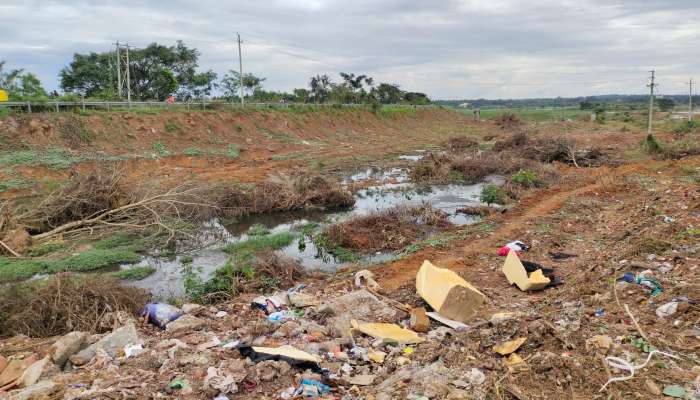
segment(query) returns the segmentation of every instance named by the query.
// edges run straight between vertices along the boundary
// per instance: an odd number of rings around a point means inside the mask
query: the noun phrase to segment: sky
[[[58,89],[58,71],[70,62],[74,53],[111,51],[116,40],[142,48],[153,42],[172,45],[179,39],[200,51],[200,69],[212,69],[221,76],[238,65],[236,31],[242,36],[244,70],[266,78],[265,89],[289,91],[296,87],[306,87],[311,76],[325,73],[338,82],[340,71],[373,76],[377,82],[398,83],[404,90],[424,92],[434,99],[569,97],[590,95],[647,93],[649,70],[656,70],[659,94],[687,94],[689,77],[700,82],[700,1],[696,0],[264,0],[253,1],[185,0],[154,1],[144,0],[0,0],[0,60],[5,60],[8,68],[23,68],[38,75],[48,89]]]

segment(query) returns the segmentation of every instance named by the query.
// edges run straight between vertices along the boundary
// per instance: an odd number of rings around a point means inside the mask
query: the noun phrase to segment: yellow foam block
[[[526,340],[526,338],[520,338],[513,340],[499,344],[494,346],[492,350],[502,355],[507,355],[515,352]]]
[[[313,355],[288,345],[284,345],[276,348],[264,347],[251,347],[255,352],[264,354],[284,356],[296,360],[313,362],[317,363],[321,361],[319,357]]]
[[[503,266],[502,270],[510,284],[516,284],[520,290],[524,291],[537,290],[543,289],[550,283],[550,279],[544,276],[541,269],[532,272],[529,276],[523,265],[514,251],[510,251],[507,256]]]
[[[415,332],[401,327],[395,324],[385,323],[364,323],[353,320],[351,321],[353,328],[367,335],[384,341],[395,342],[399,344],[416,344],[425,341]]]
[[[455,273],[447,269],[437,267],[427,260],[423,263],[416,276],[416,285],[417,293],[435,310],[441,315],[450,319],[462,322],[466,322],[476,314],[479,308],[485,302],[485,297],[478,289]]]

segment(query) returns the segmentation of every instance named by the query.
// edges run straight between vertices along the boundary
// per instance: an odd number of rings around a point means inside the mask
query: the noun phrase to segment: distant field
[[[574,108],[549,108],[545,109],[535,108],[505,109],[481,109],[481,119],[492,119],[507,111],[512,111],[519,117],[526,120],[537,121],[543,121],[567,119],[575,119],[588,118],[590,115],[590,111],[582,110]],[[453,109],[464,114],[472,115],[473,110],[469,109],[455,108]]]

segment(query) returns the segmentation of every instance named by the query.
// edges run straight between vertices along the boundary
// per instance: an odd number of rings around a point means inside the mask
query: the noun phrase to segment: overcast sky
[[[340,71],[368,74],[378,81],[400,84],[405,90],[424,92],[435,99],[544,97],[644,93],[649,69],[656,69],[662,94],[685,93],[690,76],[700,81],[700,0],[307,0],[233,1],[65,0],[0,0],[0,60],[6,60],[9,68],[22,68],[37,73],[48,89],[58,88],[58,71],[69,62],[74,52],[107,51],[117,39],[139,47],[154,42],[173,44],[179,39],[201,51],[200,68],[214,70],[221,75],[238,65],[235,32],[242,33],[244,70],[267,78],[266,89],[283,90],[307,86],[309,76],[326,72],[336,81]]]

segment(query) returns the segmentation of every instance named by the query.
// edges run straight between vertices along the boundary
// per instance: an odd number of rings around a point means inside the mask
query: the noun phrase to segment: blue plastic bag
[[[164,329],[167,324],[177,319],[185,313],[178,308],[169,304],[163,303],[148,303],[144,308],[142,316],[148,316],[148,321],[162,329]]]

